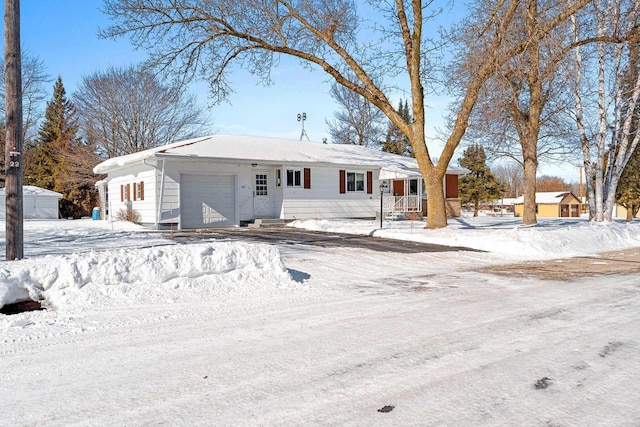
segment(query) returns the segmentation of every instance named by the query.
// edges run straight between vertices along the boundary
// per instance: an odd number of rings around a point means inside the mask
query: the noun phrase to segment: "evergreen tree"
[[[24,180],[25,184],[34,185],[63,194],[60,207],[60,212],[63,217],[78,217],[88,215],[95,203],[95,181],[91,169],[98,161],[92,148],[83,143],[77,136],[78,128],[75,106],[67,99],[61,76],[55,81],[52,99],[47,104],[45,112],[45,119],[32,146],[28,147],[25,154],[25,163]]]
[[[462,204],[472,203],[474,206],[474,217],[477,217],[480,203],[497,199],[501,196],[504,190],[504,184],[498,180],[486,166],[486,155],[484,149],[478,145],[473,145],[463,151],[463,156],[459,161],[460,166],[467,168],[471,172],[461,177],[459,192]]]
[[[413,150],[408,137],[403,133],[400,130],[397,126],[390,122],[389,124],[385,139],[382,143],[382,151],[398,154],[411,157],[414,157]],[[407,123],[411,123],[412,119],[408,104],[408,101],[400,100],[397,111]]]
[[[625,167],[620,179],[616,192],[616,202],[624,207],[627,211],[626,221],[630,223],[640,210],[640,150],[637,146]]]

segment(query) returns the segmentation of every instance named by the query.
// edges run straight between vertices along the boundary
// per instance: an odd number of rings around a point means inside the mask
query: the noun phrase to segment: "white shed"
[[[23,188],[23,219],[58,219],[59,215],[58,203],[60,198],[62,198],[62,194],[34,186],[25,185]],[[0,219],[4,221],[6,212],[5,188],[0,188]]]

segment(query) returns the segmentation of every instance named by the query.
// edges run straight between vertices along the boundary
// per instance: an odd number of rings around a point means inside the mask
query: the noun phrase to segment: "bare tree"
[[[498,179],[506,184],[506,191],[504,197],[513,198],[519,197],[522,193],[524,185],[523,180],[523,168],[521,163],[515,162],[509,162],[493,166],[492,170]]]
[[[507,34],[513,44],[527,43],[523,54],[502,62],[480,92],[481,108],[477,108],[473,117],[475,132],[490,147],[494,147],[494,155],[502,155],[516,160],[524,166],[524,201],[523,224],[536,224],[536,204],[535,200],[537,167],[540,158],[559,160],[577,150],[580,145],[568,126],[566,111],[571,107],[569,94],[565,89],[567,85],[565,69],[568,55],[574,48],[600,40],[615,43],[623,42],[624,37],[616,34],[589,34],[583,38],[570,37],[569,23],[565,22],[550,29],[547,38],[532,37],[547,28],[549,20],[566,10],[566,2],[550,0],[525,0],[518,9],[518,19],[514,19]],[[465,62],[476,62],[478,53],[473,48],[476,44],[474,32],[465,32],[462,40],[465,46]],[[491,12],[483,9],[478,11],[480,17],[475,19],[480,23],[484,22],[483,15]]]
[[[583,25],[579,17],[573,18],[573,35],[576,40],[581,37],[581,33],[593,28],[599,38],[605,39],[608,34],[621,34],[627,36],[627,43],[609,44],[602,40],[594,45],[576,49],[574,75],[575,118],[582,148],[591,220],[599,221],[611,221],[618,183],[622,173],[640,140],[640,133],[636,132],[640,102],[640,77],[638,55],[640,40],[640,3],[630,0],[595,0],[591,15],[597,20],[594,26]],[[597,108],[584,107],[589,103],[594,104]]]
[[[544,175],[537,178],[536,183],[536,187],[538,191],[545,192],[549,192],[570,191],[570,185],[566,182],[560,177],[554,176]]]
[[[134,67],[122,68],[112,67],[103,72],[99,72],[84,77],[73,97],[79,115],[80,129],[86,139],[95,146],[102,156],[113,157],[140,151],[169,143],[177,139],[187,138],[201,134],[207,128],[204,112],[197,104],[194,96],[186,94],[183,86],[175,83],[166,84],[161,82],[151,73]]]
[[[28,146],[37,134],[38,122],[42,114],[42,107],[47,95],[46,85],[51,81],[51,77],[46,72],[46,68],[44,64],[39,58],[30,56],[29,54],[23,54],[22,63],[22,99],[23,121],[23,139]],[[5,115],[5,95],[4,72],[4,61],[0,59],[0,114],[4,122]]]
[[[464,139],[472,144],[480,144],[486,149],[488,160],[508,159],[514,161],[523,167],[523,153],[519,130],[523,124],[514,118],[525,118],[526,115],[513,114],[524,107],[528,96],[523,70],[518,70],[518,76],[509,73],[508,82],[504,73],[489,80],[481,92],[480,98],[471,118],[468,131]],[[575,134],[575,124],[566,114],[567,109],[574,108],[564,77],[564,61],[554,64],[544,61],[546,78],[544,82],[542,103],[543,107],[540,119],[540,131],[537,143],[537,157],[539,161],[553,162],[563,162],[579,153],[579,142]]]
[[[440,12],[436,0],[399,0],[384,2],[358,2],[352,0],[277,0],[267,2],[257,0],[106,0],[104,9],[116,22],[101,34],[107,37],[130,36],[133,43],[150,51],[152,65],[169,72],[173,71],[187,80],[203,74],[209,80],[214,99],[226,98],[231,90],[228,78],[232,63],[243,65],[266,82],[270,82],[271,68],[277,64],[279,55],[289,55],[298,58],[309,67],[317,66],[329,75],[340,85],[359,94],[383,112],[409,139],[424,179],[427,195],[427,227],[434,228],[447,226],[443,184],[446,171],[455,151],[466,131],[468,120],[483,85],[505,62],[528,51],[530,45],[548,36],[551,30],[592,0],[557,0],[562,6],[550,10],[534,32],[514,43],[507,43],[508,29],[519,12],[520,0],[487,0],[483,6],[487,12],[475,26],[477,59],[474,63],[465,65],[467,79],[460,94],[460,107],[437,163],[433,161],[425,141],[425,89],[434,84],[429,55],[431,44],[423,30],[423,25]],[[377,85],[375,76],[400,76],[407,80],[413,121],[408,124],[392,105],[388,89]],[[378,15],[382,23],[371,26],[366,18],[370,11]]]
[[[330,94],[341,108],[339,111],[334,112],[334,119],[326,121],[333,143],[352,144],[372,147],[379,145],[384,135],[384,124],[385,116],[381,111],[367,100],[358,94],[344,87],[334,83],[331,88]]]

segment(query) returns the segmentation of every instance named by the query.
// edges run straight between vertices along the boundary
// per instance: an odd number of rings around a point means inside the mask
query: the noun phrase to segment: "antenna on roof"
[[[310,141],[310,140],[306,132],[304,127],[304,123],[307,117],[305,112],[297,114],[297,121],[298,121],[302,123],[302,129],[300,139],[302,142],[303,137],[306,136],[308,141]]]

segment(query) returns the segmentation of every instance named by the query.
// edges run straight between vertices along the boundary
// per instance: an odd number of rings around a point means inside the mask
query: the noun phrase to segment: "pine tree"
[[[47,104],[45,112],[45,118],[33,146],[29,147],[25,156],[25,166],[24,179],[26,184],[34,185],[63,194],[60,210],[62,217],[78,217],[88,215],[95,201],[95,180],[90,167],[98,162],[93,151],[77,137],[78,127],[75,107],[67,98],[61,77],[57,78],[54,87],[52,99]]]
[[[626,221],[630,223],[640,210],[640,149],[636,147],[627,164],[620,178],[616,192],[616,202],[624,207],[627,211]]]
[[[396,125],[389,123],[388,129],[386,134],[385,141],[382,142],[381,147],[382,151],[388,152],[411,157],[414,157],[413,150],[408,138]],[[404,119],[409,124],[412,120],[411,115],[407,101],[400,100],[397,111]]]
[[[459,192],[462,204],[472,203],[474,206],[474,217],[477,217],[480,203],[493,200],[499,198],[502,194],[504,190],[504,184],[498,180],[486,166],[486,155],[484,149],[478,145],[473,145],[463,151],[463,156],[459,161],[460,166],[470,169],[470,173],[463,176],[460,180]]]

